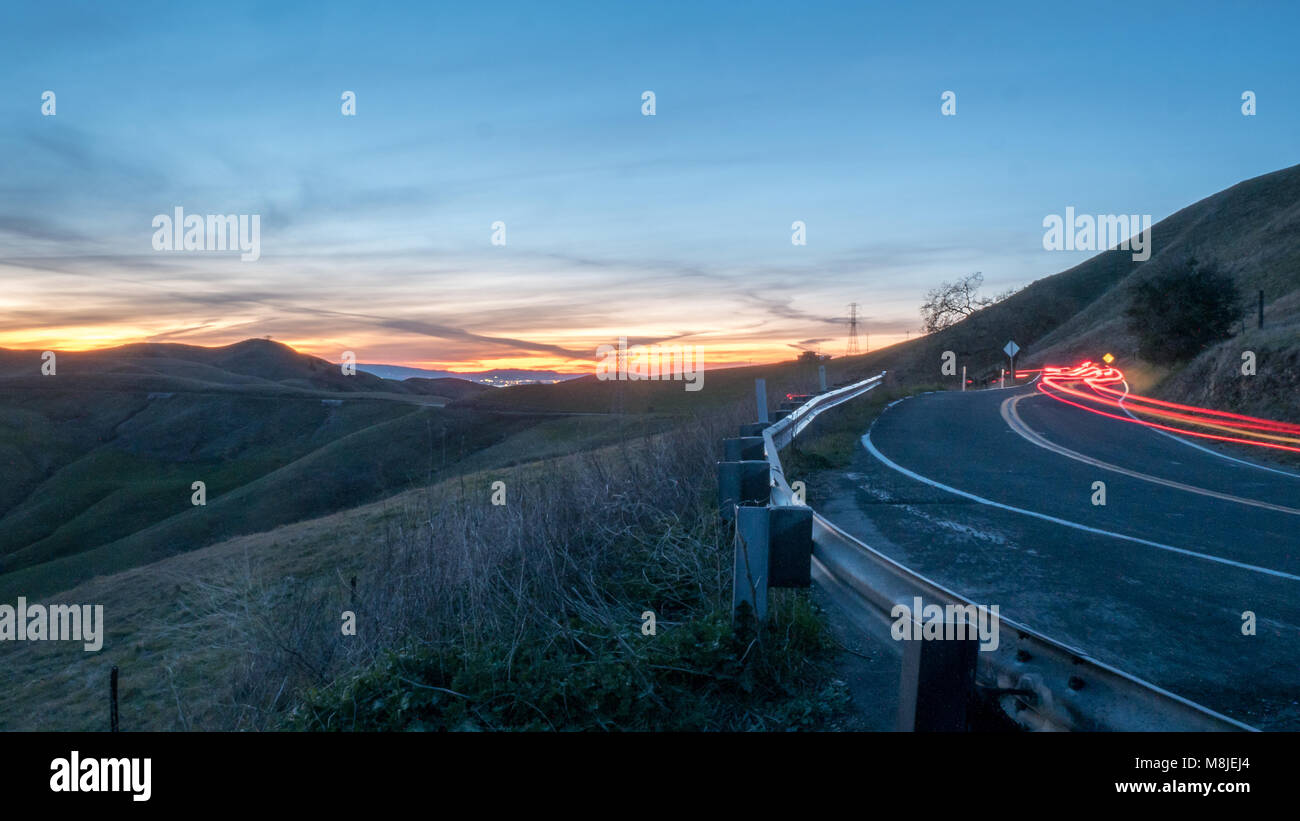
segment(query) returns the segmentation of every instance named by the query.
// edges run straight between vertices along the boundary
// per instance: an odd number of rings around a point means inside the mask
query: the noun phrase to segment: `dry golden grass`
[[[321,685],[371,662],[379,653],[442,631],[488,629],[487,622],[513,609],[501,600],[500,565],[512,557],[547,562],[574,562],[562,539],[576,510],[588,525],[606,516],[597,507],[609,503],[611,536],[620,525],[618,511],[645,504],[625,494],[640,483],[673,484],[671,471],[656,479],[648,474],[651,464],[666,468],[679,459],[694,460],[696,473],[711,464],[721,433],[715,422],[692,431],[690,448],[682,447],[682,430],[656,434],[634,422],[619,443],[575,454],[572,424],[558,419],[516,441],[513,453],[519,462],[539,453],[550,458],[474,473],[335,514],[237,538],[84,583],[45,601],[103,605],[106,628],[103,650],[91,654],[72,642],[12,642],[1,646],[10,686],[0,691],[0,730],[106,730],[109,725],[109,674],[114,664],[120,668],[120,720],[123,731],[273,728],[300,686]],[[341,611],[355,607],[362,615],[364,640],[340,640]],[[508,505],[500,509],[489,504],[492,481],[506,480]],[[556,593],[511,580],[522,600]],[[349,582],[356,575],[359,594],[354,604]],[[529,578],[545,574],[545,568],[531,564]],[[521,505],[520,494],[533,496],[532,505]],[[568,506],[555,503],[560,496],[571,496]],[[584,433],[603,433],[604,423]]]

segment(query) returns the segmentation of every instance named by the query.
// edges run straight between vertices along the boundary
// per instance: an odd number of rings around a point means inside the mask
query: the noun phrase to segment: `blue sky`
[[[1086,16],[1065,5],[681,3],[432,4],[226,3],[193,11],[167,3],[47,3],[8,7],[0,41],[0,277],[0,346],[74,348],[150,339],[214,345],[266,334],[330,358],[349,348],[362,360],[472,368],[497,365],[573,366],[619,335],[699,344],[712,362],[786,357],[801,345],[842,353],[847,302],[861,303],[872,348],[915,332],[923,293],[938,283],[979,269],[991,293],[1066,269],[1090,254],[1042,250],[1042,219],[1065,211],[1166,215],[1234,183],[1297,163],[1300,104],[1295,5],[1089,4]],[[151,219],[179,205],[189,213],[261,214],[262,258],[153,250]],[[940,116],[943,91],[957,92],[958,116]],[[343,90],[357,93],[357,117],[339,113]],[[807,223],[808,245],[790,244],[792,221]],[[41,116],[41,92],[57,93],[57,115]],[[490,245],[490,224],[507,224],[507,246]],[[1258,115],[1240,114],[1245,89],[1257,93]],[[656,93],[656,116],[641,116],[644,90]]]

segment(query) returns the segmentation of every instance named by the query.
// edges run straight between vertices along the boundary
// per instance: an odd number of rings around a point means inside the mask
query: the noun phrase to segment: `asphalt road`
[[[866,436],[853,468],[819,489],[819,508],[834,521],[910,567],[982,603],[999,605],[1002,614],[1128,671],[1262,729],[1300,729],[1300,475],[1235,462],[1135,424],[1104,418],[1023,388],[1000,391],[944,392],[908,398],[885,410]],[[1243,635],[1245,612],[1254,613],[1256,635]],[[1105,504],[1095,504],[1095,482],[1105,483]]]

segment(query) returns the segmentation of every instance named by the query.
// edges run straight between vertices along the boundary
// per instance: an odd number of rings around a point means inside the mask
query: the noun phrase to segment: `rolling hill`
[[[415,379],[400,381],[385,379],[360,370],[345,376],[340,366],[269,340],[250,339],[229,346],[212,348],[166,343],[142,343],[94,351],[56,352],[56,374],[41,375],[42,352],[0,349],[0,390],[71,389],[79,391],[102,390],[165,393],[210,393],[216,391],[272,396],[296,395],[329,397],[334,393],[375,394],[388,398],[404,396],[451,400],[491,389],[460,378]]]
[[[471,465],[506,464],[548,448],[565,453],[564,438],[610,441],[620,435],[623,423],[609,418],[567,428],[552,415],[491,412],[447,405],[497,389],[458,379],[417,379],[396,382],[362,373],[345,377],[336,366],[270,341],[252,340],[215,350],[181,345],[132,345],[110,350],[59,354],[54,376],[40,375],[40,351],[0,351],[0,593],[38,594],[222,540],[356,506],[453,475]],[[493,447],[528,431],[551,431],[550,439],[534,434],[512,450]],[[194,482],[205,483],[206,505],[192,504]]]
[[[938,381],[941,353],[952,349],[974,378],[994,377],[1006,361],[1000,347],[1011,338],[1023,348],[1016,365],[1030,367],[1099,358],[1108,351],[1142,390],[1180,401],[1286,419],[1300,418],[1300,216],[1300,165],[1241,182],[1181,210],[1152,226],[1152,255],[1144,262],[1135,262],[1129,251],[1107,250],[1065,271],[1040,279],[1009,297],[940,332],[849,359],[833,361],[838,374],[862,375],[888,368],[896,379],[916,384]],[[1123,315],[1133,286],[1171,270],[1184,270],[1189,257],[1213,263],[1233,278],[1244,300],[1244,325],[1234,329],[1234,337],[1213,346],[1176,368],[1157,368],[1138,359],[1136,341],[1126,327]],[[1243,378],[1240,369],[1242,351],[1254,350],[1259,362],[1257,375]],[[1260,290],[1264,291],[1264,328],[1256,328],[1255,299]],[[959,378],[949,376],[944,380],[957,387]]]
[[[502,369],[468,372],[439,371],[412,367],[377,364],[357,364],[358,370],[391,380],[434,379],[457,379],[475,383],[498,386],[534,382],[548,384],[575,378],[582,374],[564,373],[551,370]]]

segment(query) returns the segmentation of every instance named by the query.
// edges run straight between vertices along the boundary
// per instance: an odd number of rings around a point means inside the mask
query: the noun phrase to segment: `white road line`
[[[1031,443],[1069,459],[1140,480],[1203,496],[1286,514],[1300,516],[1300,509],[1285,506],[1253,499],[1244,498],[1143,473],[1106,462],[1077,452],[1047,440],[1032,430],[1019,415],[1015,405],[1031,396],[1029,394],[1005,399],[1000,408],[1003,419],[1013,431]]]
[[[895,463],[880,452],[871,440],[869,431],[861,440],[864,446],[873,456],[892,469],[908,477],[926,484],[985,505],[1051,522],[1082,531],[1128,541],[1171,552],[1267,575],[1300,582],[1300,576],[1160,543],[1120,533],[1113,532],[1066,520],[1045,514],[996,502],[922,476]]]
[[[1295,478],[1300,479],[1300,474],[1263,465],[1247,460],[1225,454],[1157,428],[1149,428],[1154,432],[1187,446],[1203,451],[1214,456],[1260,470]],[[1123,405],[1124,398],[1119,398],[1118,403],[1121,410],[1133,419],[1141,421]],[[1126,380],[1124,380],[1125,397],[1129,392],[1129,387]]]

